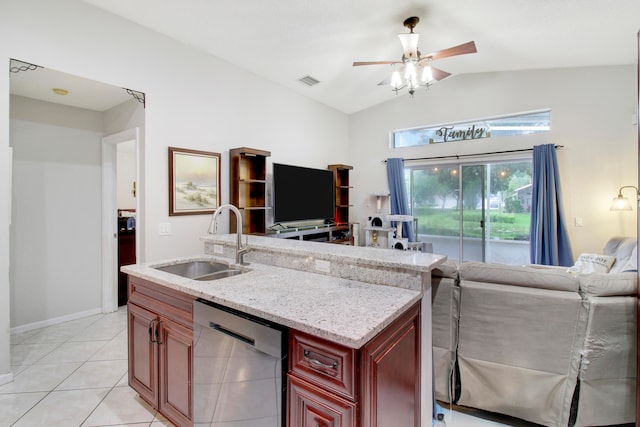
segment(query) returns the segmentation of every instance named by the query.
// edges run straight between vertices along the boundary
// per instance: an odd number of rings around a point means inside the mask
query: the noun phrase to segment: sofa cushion
[[[604,247],[603,254],[614,256],[616,257],[616,261],[611,268],[610,273],[618,273],[630,269],[630,265],[633,266],[635,262],[632,258],[637,256],[635,250],[637,245],[636,243],[636,239],[631,237],[615,237],[610,239]]]
[[[566,272],[566,269],[548,268],[540,268],[533,266],[519,266],[493,263],[489,264],[469,261],[461,264],[458,270],[461,280],[467,280],[479,282],[485,282],[516,286],[522,286],[535,288],[577,292],[579,289],[579,283],[577,278]]]
[[[621,267],[622,272],[636,272],[638,271],[637,264],[637,245],[635,245],[633,250],[628,260],[624,263],[621,262]]]
[[[637,292],[637,273],[627,272],[625,273],[601,273],[582,275],[577,276],[579,281],[580,291],[587,295],[596,296],[616,296],[635,295]]]

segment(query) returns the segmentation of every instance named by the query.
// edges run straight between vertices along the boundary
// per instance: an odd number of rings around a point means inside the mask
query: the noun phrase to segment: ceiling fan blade
[[[355,62],[354,61],[353,66],[372,65],[389,64],[393,64],[402,63],[402,61],[393,61],[389,60],[391,61],[371,61],[359,62]]]
[[[421,64],[424,60],[435,60],[444,58],[454,56],[465,54],[476,53],[477,51],[474,40],[466,43],[456,46],[427,54],[420,56],[420,60]]]
[[[452,74],[450,73],[434,67],[430,66],[434,80],[439,81],[444,79],[450,76]]]

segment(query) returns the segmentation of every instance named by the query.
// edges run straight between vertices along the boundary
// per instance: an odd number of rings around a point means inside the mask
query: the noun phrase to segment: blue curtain
[[[560,181],[554,144],[548,144],[533,147],[533,170],[531,216],[530,239],[530,257],[531,263],[537,264],[567,266],[573,265],[573,258],[562,211]]]
[[[405,183],[404,172],[403,159],[399,158],[389,158],[387,161],[387,169],[388,181],[390,192],[390,210],[391,214],[404,215],[410,215],[409,205],[407,195]],[[413,222],[403,222],[403,237],[406,237],[411,242],[415,241],[413,234]]]

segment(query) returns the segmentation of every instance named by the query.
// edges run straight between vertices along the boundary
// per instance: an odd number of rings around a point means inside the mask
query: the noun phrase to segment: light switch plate
[[[171,233],[171,223],[160,223],[159,226],[159,235],[170,235]]]

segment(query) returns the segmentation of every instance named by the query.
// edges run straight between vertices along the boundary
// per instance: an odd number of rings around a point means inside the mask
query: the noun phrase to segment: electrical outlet
[[[331,264],[329,261],[321,260],[315,260],[315,270],[320,271],[318,272],[330,273]]]
[[[223,254],[224,247],[222,245],[214,244],[213,248],[213,252],[216,254]]]

